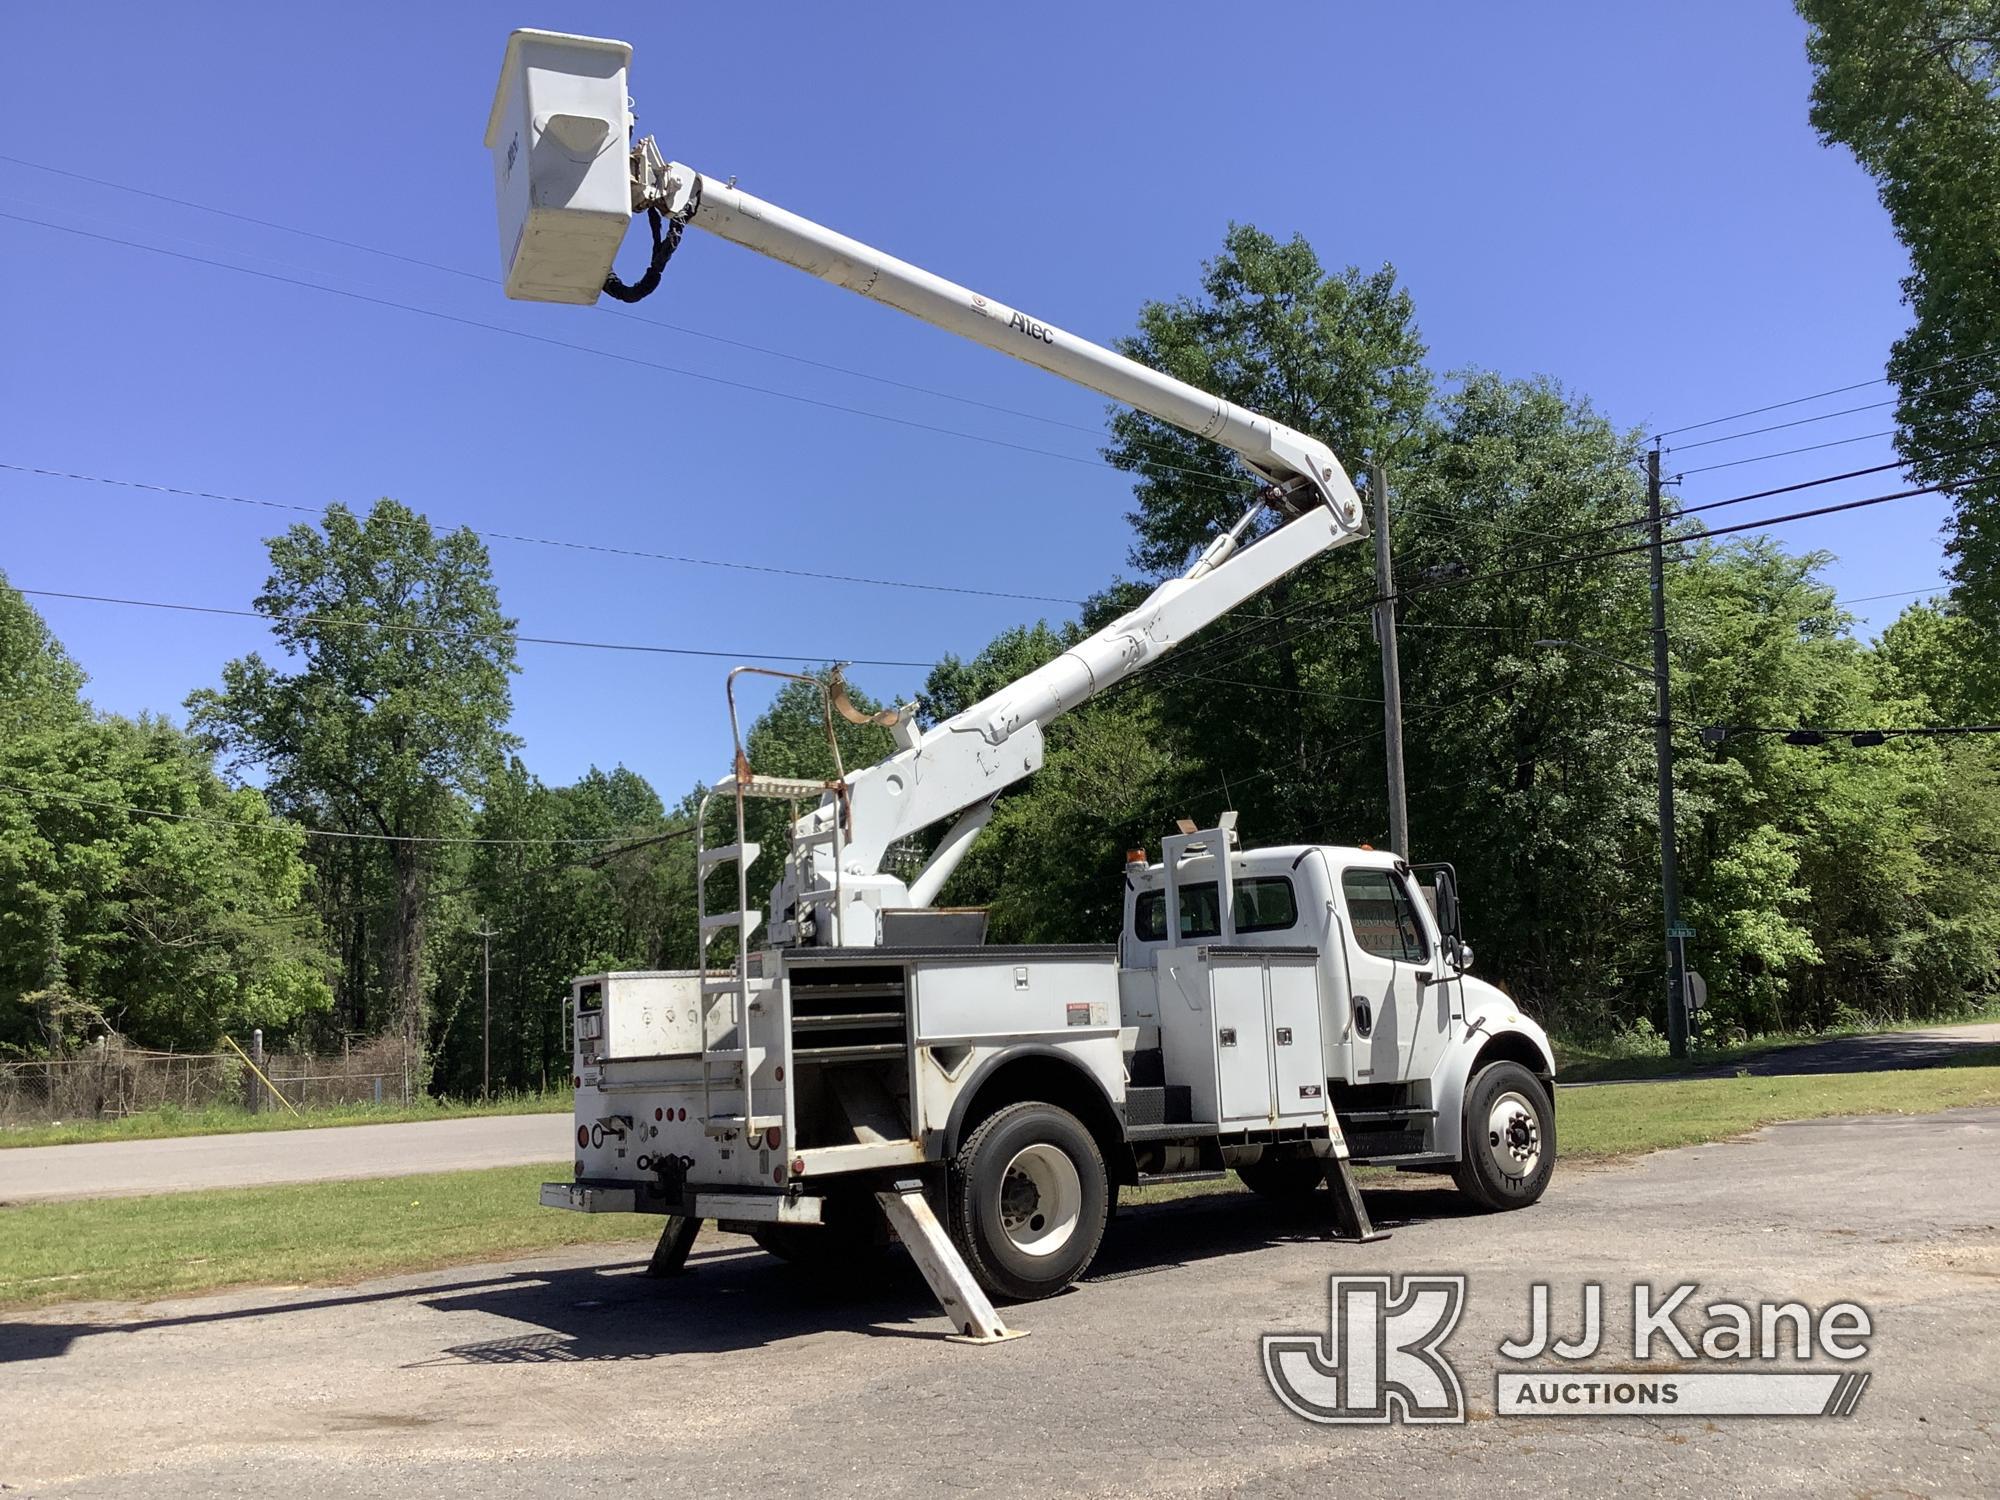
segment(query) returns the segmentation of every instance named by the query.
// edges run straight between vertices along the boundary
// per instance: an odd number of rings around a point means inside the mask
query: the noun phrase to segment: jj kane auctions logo
[[[1836,1302],[1816,1312],[1803,1303],[1714,1301],[1701,1306],[1699,1326],[1693,1320],[1697,1283],[1684,1283],[1663,1292],[1646,1282],[1631,1287],[1631,1359],[1638,1368],[1592,1369],[1581,1364],[1605,1351],[1604,1286],[1585,1282],[1575,1336],[1558,1338],[1552,1328],[1550,1286],[1531,1285],[1527,1333],[1499,1344],[1494,1409],[1497,1415],[1851,1415],[1871,1377],[1858,1369],[1771,1369],[1771,1363],[1822,1358],[1846,1365],[1865,1356],[1874,1327],[1868,1310],[1855,1302]],[[1466,1407],[1460,1375],[1444,1349],[1467,1304],[1467,1278],[1461,1275],[1331,1276],[1327,1333],[1266,1334],[1261,1351],[1267,1381],[1287,1409],[1314,1423],[1463,1423]]]

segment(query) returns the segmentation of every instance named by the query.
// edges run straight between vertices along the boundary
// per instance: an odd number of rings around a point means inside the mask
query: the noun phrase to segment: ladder
[[[811,906],[824,907],[834,943],[840,939],[843,771],[833,729],[827,685],[814,678],[757,667],[737,667],[728,676],[728,699],[736,752],[733,773],[706,790],[697,808],[695,885],[699,966],[702,1112],[706,1134],[718,1138],[741,1133],[746,1139],[784,1124],[782,1116],[756,1114],[753,1080],[769,1049],[752,1044],[751,1021],[778,983],[768,972],[752,972],[751,940],[765,918],[750,906],[749,869],[763,849],[748,837],[747,803],[755,798],[787,801],[791,826],[797,826],[801,800],[834,798],[837,809],[826,830],[791,839],[785,862],[800,904],[792,923],[794,939]],[[819,688],[836,775],[833,780],[755,774],[751,769],[742,741],[734,693],[735,678],[746,673],[810,683]],[[833,875],[831,889],[805,890],[806,848],[816,843],[830,846]],[[711,805],[725,795],[733,806],[733,839],[713,847],[708,843]],[[733,904],[710,911],[709,876],[723,866],[734,866]],[[735,936],[734,952],[726,970],[710,960],[710,947],[727,933]]]

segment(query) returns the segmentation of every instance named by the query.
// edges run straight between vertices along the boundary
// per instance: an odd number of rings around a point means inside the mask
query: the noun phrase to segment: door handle
[[[1416,971],[1413,976],[1416,983],[1420,985],[1424,985],[1433,982],[1434,975],[1429,971]]]

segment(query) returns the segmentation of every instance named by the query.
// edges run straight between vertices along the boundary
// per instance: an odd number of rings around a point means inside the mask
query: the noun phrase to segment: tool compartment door
[[[1321,1036],[1322,1001],[1316,951],[1302,949],[1271,953],[1265,960],[1271,1030],[1271,1053],[1276,1114],[1282,1120],[1323,1118],[1327,1107]]]
[[[1210,981],[1221,1122],[1266,1121],[1272,1116],[1272,1079],[1265,965],[1255,957],[1226,957],[1211,949]]]

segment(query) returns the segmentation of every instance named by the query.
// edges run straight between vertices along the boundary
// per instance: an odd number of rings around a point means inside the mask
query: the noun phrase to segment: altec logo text
[[[1869,1312],[1857,1302],[1838,1302],[1816,1312],[1801,1302],[1711,1301],[1698,1309],[1702,1322],[1694,1323],[1697,1284],[1684,1284],[1662,1291],[1645,1282],[1631,1287],[1631,1358],[1640,1368],[1590,1369],[1575,1363],[1597,1357],[1605,1349],[1604,1286],[1584,1283],[1575,1336],[1553,1337],[1550,1287],[1540,1282],[1531,1286],[1527,1333],[1499,1344],[1494,1409],[1497,1415],[1849,1415],[1870,1381],[1866,1370],[1796,1368],[1817,1358],[1848,1364],[1866,1355],[1873,1327]],[[1466,1419],[1460,1375],[1443,1350],[1466,1305],[1467,1279],[1461,1275],[1411,1275],[1397,1283],[1387,1276],[1331,1277],[1328,1333],[1266,1335],[1262,1343],[1265,1374],[1281,1403],[1301,1417],[1320,1423],[1460,1423]],[[1521,1367],[1522,1363],[1553,1358],[1556,1365]],[[1779,1360],[1795,1362],[1790,1369],[1767,1368]]]

